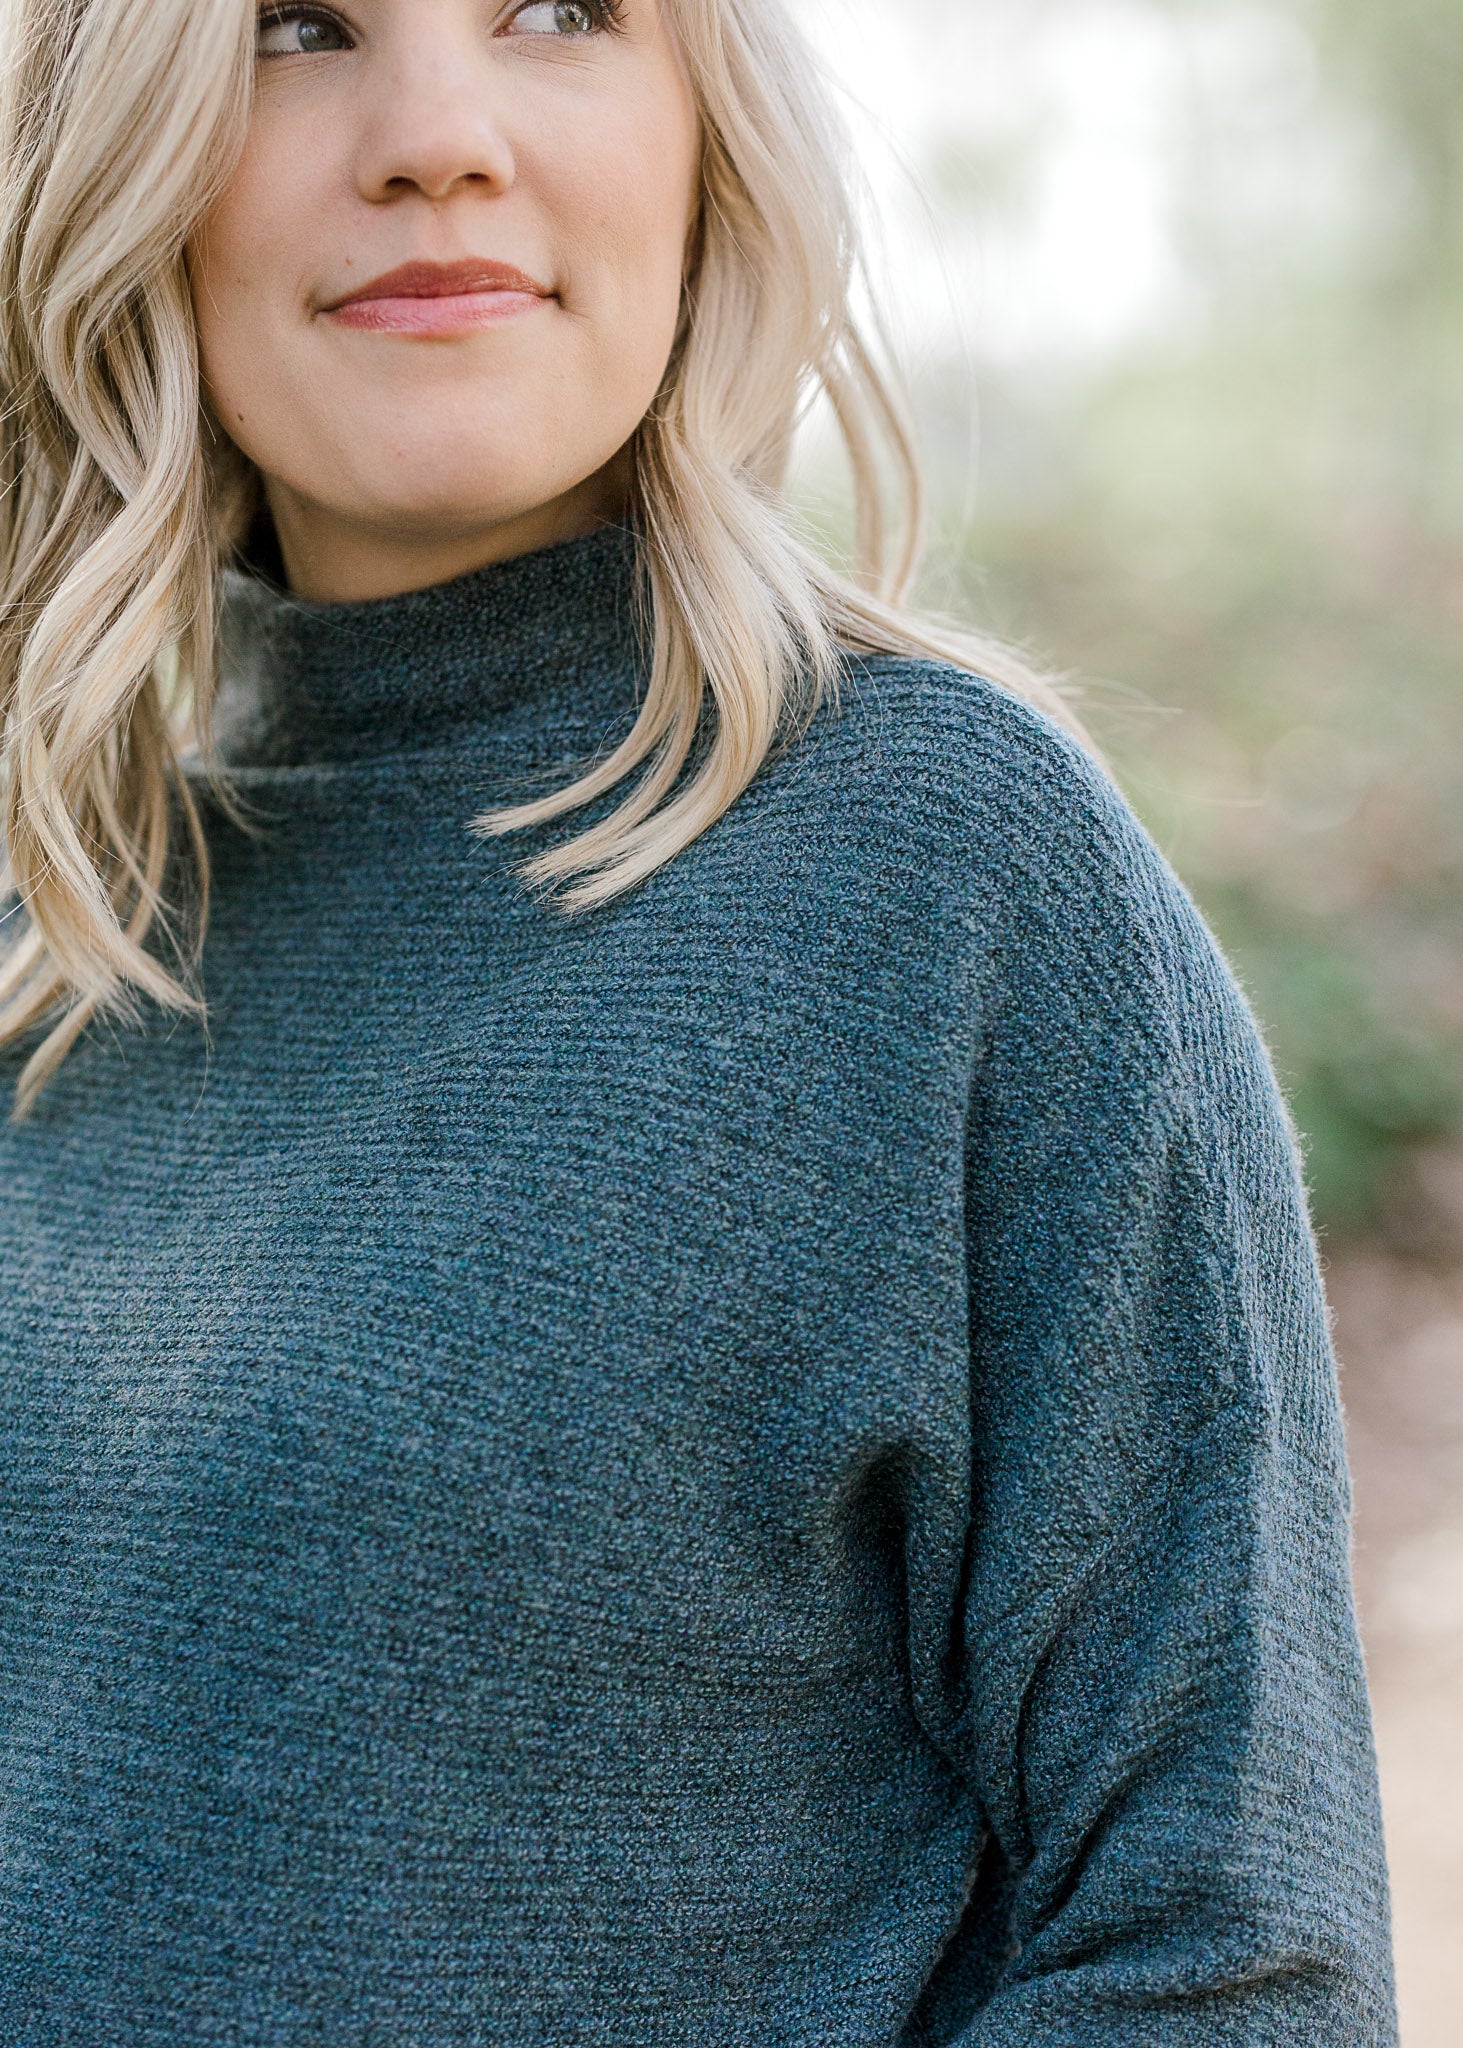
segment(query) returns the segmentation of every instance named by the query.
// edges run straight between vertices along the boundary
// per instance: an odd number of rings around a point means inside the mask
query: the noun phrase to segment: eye
[[[529,0],[512,15],[508,27],[508,33],[576,38],[619,29],[623,14],[623,0]]]
[[[327,52],[351,47],[344,26],[335,16],[318,6],[302,4],[279,4],[260,9],[255,53],[262,59]]]

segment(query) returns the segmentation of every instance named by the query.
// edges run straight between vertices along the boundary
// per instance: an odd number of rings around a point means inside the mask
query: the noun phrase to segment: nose
[[[452,27],[453,10],[427,6],[399,11],[416,16],[416,33],[385,46],[371,68],[355,172],[362,196],[385,203],[413,191],[436,203],[462,190],[477,190],[486,195],[508,190],[515,178],[514,154],[494,98],[493,68],[475,37]]]

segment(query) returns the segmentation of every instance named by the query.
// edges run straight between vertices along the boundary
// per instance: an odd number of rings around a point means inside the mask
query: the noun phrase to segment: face
[[[314,597],[361,597],[412,587],[578,532],[623,509],[626,446],[660,386],[676,330],[687,249],[699,202],[699,125],[666,0],[290,0],[260,8],[255,96],[243,160],[187,251],[205,391],[220,426],[261,471],[292,586]]]

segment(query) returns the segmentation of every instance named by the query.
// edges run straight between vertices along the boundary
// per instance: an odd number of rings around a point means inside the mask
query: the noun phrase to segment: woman
[[[807,56],[770,0],[99,0],[15,0],[4,111],[5,597],[0,637],[11,905],[0,1022],[16,1110],[0,1137],[1,1738],[0,2040],[27,2046],[537,2044],[1369,2043],[1392,2039],[1383,1854],[1347,1559],[1347,1482],[1323,1300],[1291,1132],[1251,1015],[1193,907],[1060,707],[900,609],[907,568],[881,575],[880,477],[908,450],[849,303],[854,254],[837,144]],[[862,582],[827,567],[798,533],[781,488],[797,412],[821,386],[846,432],[861,511]]]

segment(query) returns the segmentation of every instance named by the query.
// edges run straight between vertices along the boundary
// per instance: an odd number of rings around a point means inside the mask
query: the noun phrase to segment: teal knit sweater
[[[1323,1298],[1290,1128],[1250,1012],[1188,897],[1106,777],[1038,711],[953,666],[850,655],[843,692],[696,843],[623,897],[571,919],[525,890],[509,865],[611,807],[495,841],[467,829],[477,809],[554,786],[629,728],[645,669],[629,632],[634,536],[610,528],[416,593],[339,607],[297,602],[252,573],[230,582],[225,750],[256,830],[207,810],[216,881],[202,976],[211,1020],[90,1029],[28,1120],[0,1127],[0,2019],[3,2048],[1193,2048],[1368,2048],[1394,2039],[1375,1768],[1348,1575],[1348,1486]],[[29,1043],[0,1057],[7,1096]]]

